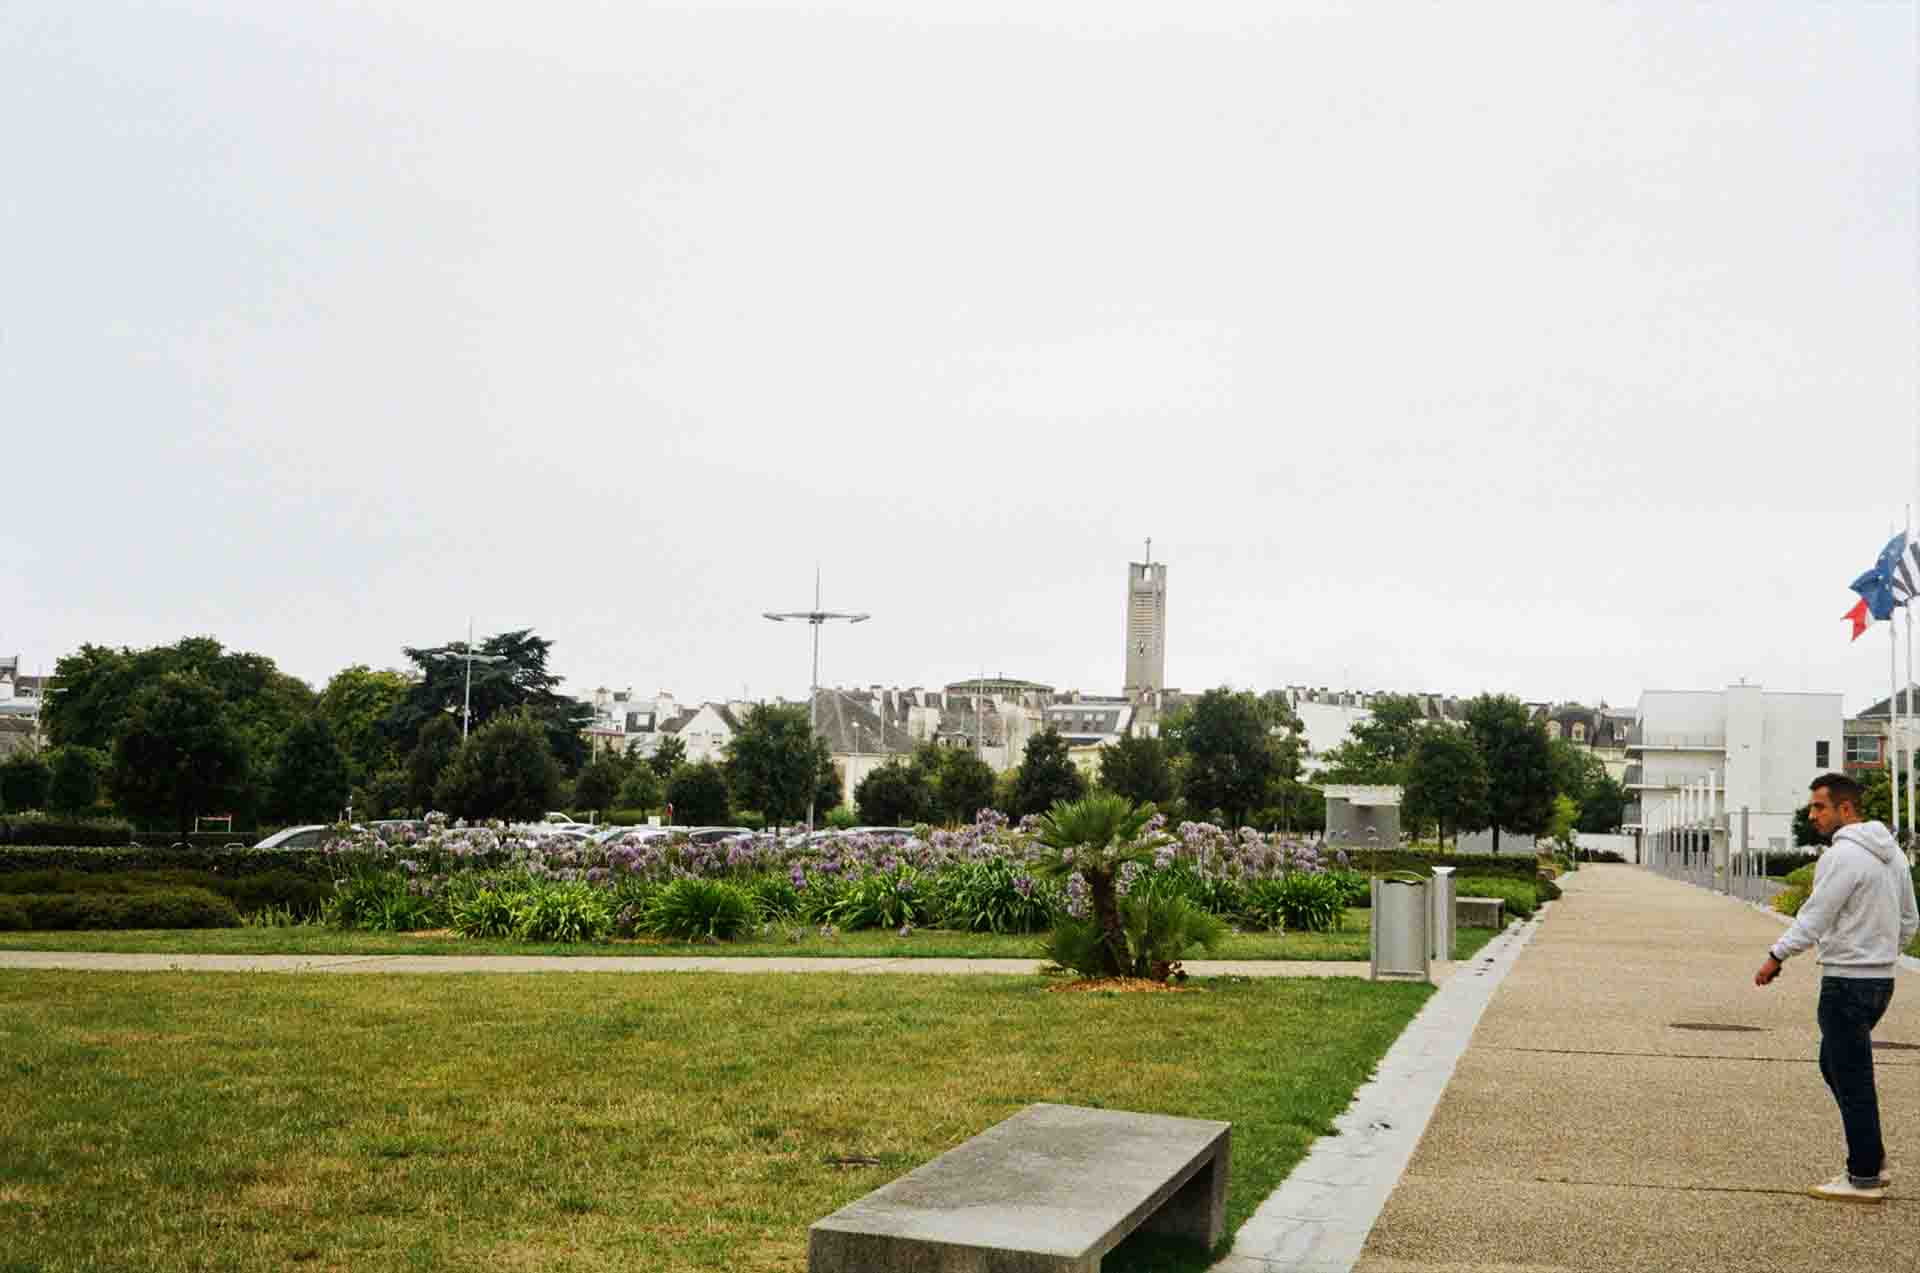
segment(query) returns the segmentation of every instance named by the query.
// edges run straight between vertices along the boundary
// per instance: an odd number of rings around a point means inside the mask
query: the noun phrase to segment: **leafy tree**
[[[1259,824],[1267,828],[1291,831],[1323,828],[1325,824],[1325,797],[1318,788],[1291,777],[1280,777],[1274,783],[1268,793],[1268,804],[1262,812]]]
[[[721,766],[712,762],[698,762],[679,766],[667,782],[666,801],[672,806],[674,824],[694,826],[724,824],[729,814],[730,800],[725,773]]]
[[[50,780],[47,795],[47,805],[52,811],[70,815],[79,815],[91,812],[98,806],[109,761],[108,754],[97,749],[76,745],[53,748],[48,757]]]
[[[1574,844],[1573,837],[1580,813],[1580,807],[1572,798],[1563,794],[1556,794],[1553,798],[1553,806],[1546,833],[1563,851],[1572,851]]]
[[[825,742],[815,736],[806,707],[792,705],[760,704],[750,708],[727,746],[726,774],[732,798],[743,806],[756,809],[776,825],[798,822],[805,818],[819,782],[820,757],[825,753]]]
[[[667,735],[661,739],[647,762],[653,769],[656,775],[664,781],[686,760],[686,746],[684,740],[676,735]]]
[[[1410,759],[1402,799],[1402,812],[1415,823],[1431,820],[1437,824],[1442,842],[1452,833],[1456,840],[1460,826],[1485,825],[1483,812],[1488,798],[1489,780],[1486,767],[1471,736],[1448,726],[1434,726],[1424,731]]]
[[[1625,807],[1630,798],[1625,788],[1606,774],[1603,766],[1601,772],[1589,782],[1584,798],[1580,802],[1581,810],[1577,829],[1583,832],[1604,834],[1618,831],[1623,821]]]
[[[459,746],[435,790],[438,807],[453,815],[470,819],[537,820],[553,806],[563,777],[548,745],[546,725],[530,711],[497,714]]]
[[[1536,836],[1545,831],[1552,815],[1555,787],[1546,732],[1531,720],[1524,706],[1512,696],[1483,694],[1467,702],[1464,713],[1468,729],[1483,759],[1489,777],[1488,800],[1474,821],[1459,824],[1466,830],[1494,827],[1494,851],[1498,853],[1501,830]]]
[[[275,816],[290,822],[331,822],[338,817],[351,789],[348,762],[326,721],[317,711],[287,731],[273,757],[269,781],[269,807]]]
[[[587,759],[588,746],[582,733],[592,719],[592,706],[556,692],[563,678],[548,672],[547,662],[552,643],[523,629],[493,635],[479,644],[474,653],[502,660],[497,663],[468,663],[464,641],[444,648],[402,648],[421,675],[386,718],[386,731],[399,749],[411,751],[428,722],[451,713],[457,720],[467,699],[469,670],[471,674],[471,731],[503,713],[521,711],[530,715],[545,731],[550,751],[568,772],[575,772]]]
[[[630,773],[630,767],[616,757],[600,756],[582,768],[575,781],[570,808],[581,810],[607,810],[615,807],[620,791]],[[652,777],[650,769],[647,776]]]
[[[1830,839],[1821,835],[1813,825],[1809,816],[1806,805],[1796,808],[1793,818],[1792,827],[1794,844],[1801,847],[1822,846],[1830,844]]]
[[[170,671],[134,693],[114,743],[108,781],[115,802],[131,816],[151,821],[170,820],[183,837],[190,833],[196,814],[230,811],[246,797],[248,749],[220,692],[199,675]]]
[[[935,816],[937,796],[931,776],[924,766],[901,759],[893,759],[871,771],[855,786],[854,797],[861,823],[865,825],[911,825],[930,820]]]
[[[15,751],[0,762],[0,809],[16,811],[45,809],[48,805],[51,772],[48,760],[35,750]]]
[[[461,744],[459,725],[450,717],[441,716],[430,721],[424,726],[406,761],[409,803],[415,808],[424,811],[435,809],[438,785]]]
[[[176,672],[201,678],[229,710],[229,721],[252,757],[270,757],[288,729],[312,710],[316,698],[306,683],[279,671],[273,660],[262,655],[227,651],[212,637],[188,637],[168,646],[138,650],[88,645],[56,662],[55,681],[42,714],[52,742],[108,750],[136,695],[163,676]],[[233,803],[244,807],[245,793]]]
[[[399,765],[390,765],[367,777],[365,781],[353,788],[351,800],[355,817],[362,821],[402,816],[409,811],[424,812],[427,806],[410,803],[411,780],[406,769]]]
[[[1173,768],[1166,744],[1160,738],[1128,734],[1100,752],[1099,787],[1136,802],[1162,805],[1172,800],[1175,793]]]
[[[996,775],[988,764],[968,747],[939,748],[941,755],[935,786],[938,817],[948,823],[972,823],[980,809],[993,805]]]
[[[663,799],[664,785],[649,764],[639,763],[630,767],[616,795],[616,807],[631,810],[651,810],[660,805]]]
[[[1055,728],[1048,727],[1029,737],[1025,746],[1014,796],[1017,816],[1044,813],[1057,803],[1079,801],[1086,793],[1086,780],[1070,759],[1066,741]]]
[[[338,671],[319,694],[317,711],[330,728],[335,740],[347,758],[352,779],[357,783],[393,763],[396,753],[392,740],[382,725],[409,692],[407,677],[393,670],[374,671],[361,663]]]
[[[1185,757],[1184,796],[1195,815],[1217,810],[1235,827],[1262,804],[1273,781],[1284,775],[1283,758],[1258,699],[1250,692],[1236,692],[1223,687],[1207,691],[1166,726],[1170,744]]]

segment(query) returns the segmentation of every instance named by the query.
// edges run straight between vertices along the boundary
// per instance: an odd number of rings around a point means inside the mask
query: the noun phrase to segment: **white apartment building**
[[[1820,773],[1838,770],[1842,762],[1842,697],[1839,693],[1774,691],[1743,683],[1717,691],[1646,691],[1641,695],[1626,742],[1628,764],[1624,780],[1630,795],[1625,830],[1638,835],[1704,819],[1714,825],[1716,853],[1724,855],[1727,836],[1739,837],[1741,810],[1747,811],[1749,844],[1752,848],[1790,849],[1794,813],[1806,805],[1809,782]]]

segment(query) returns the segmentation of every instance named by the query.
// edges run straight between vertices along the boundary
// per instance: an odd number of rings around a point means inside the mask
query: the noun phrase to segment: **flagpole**
[[[1898,702],[1898,654],[1897,625],[1889,615],[1889,720],[1891,749],[1890,794],[1892,830],[1897,842],[1900,836],[1901,825],[1899,792],[1900,788],[1900,760]]]

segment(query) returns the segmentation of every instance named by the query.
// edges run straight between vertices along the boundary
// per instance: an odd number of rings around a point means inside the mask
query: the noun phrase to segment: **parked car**
[[[317,848],[325,840],[331,837],[334,828],[325,824],[314,824],[286,828],[265,838],[254,845],[254,849],[300,849]]]
[[[424,819],[384,819],[371,822],[365,825],[384,841],[390,843],[405,841],[410,836],[415,839],[424,838],[428,831],[428,826]]]
[[[742,837],[750,837],[755,834],[751,829],[742,827],[699,827],[689,829],[687,833],[688,838],[692,843],[704,845],[727,841]]]
[[[631,836],[642,842],[668,838],[674,834],[673,828],[650,826],[620,826],[605,828],[593,834],[592,839],[595,843],[603,845],[610,844]]]

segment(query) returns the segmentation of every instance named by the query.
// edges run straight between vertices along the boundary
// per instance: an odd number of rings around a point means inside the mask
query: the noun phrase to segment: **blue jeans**
[[[1818,1005],[1818,1021],[1821,1031],[1820,1070],[1839,1107],[1847,1145],[1847,1172],[1855,1185],[1866,1185],[1877,1179],[1885,1163],[1870,1034],[1888,1008],[1894,989],[1893,979],[1861,979],[1826,976],[1822,980]]]

